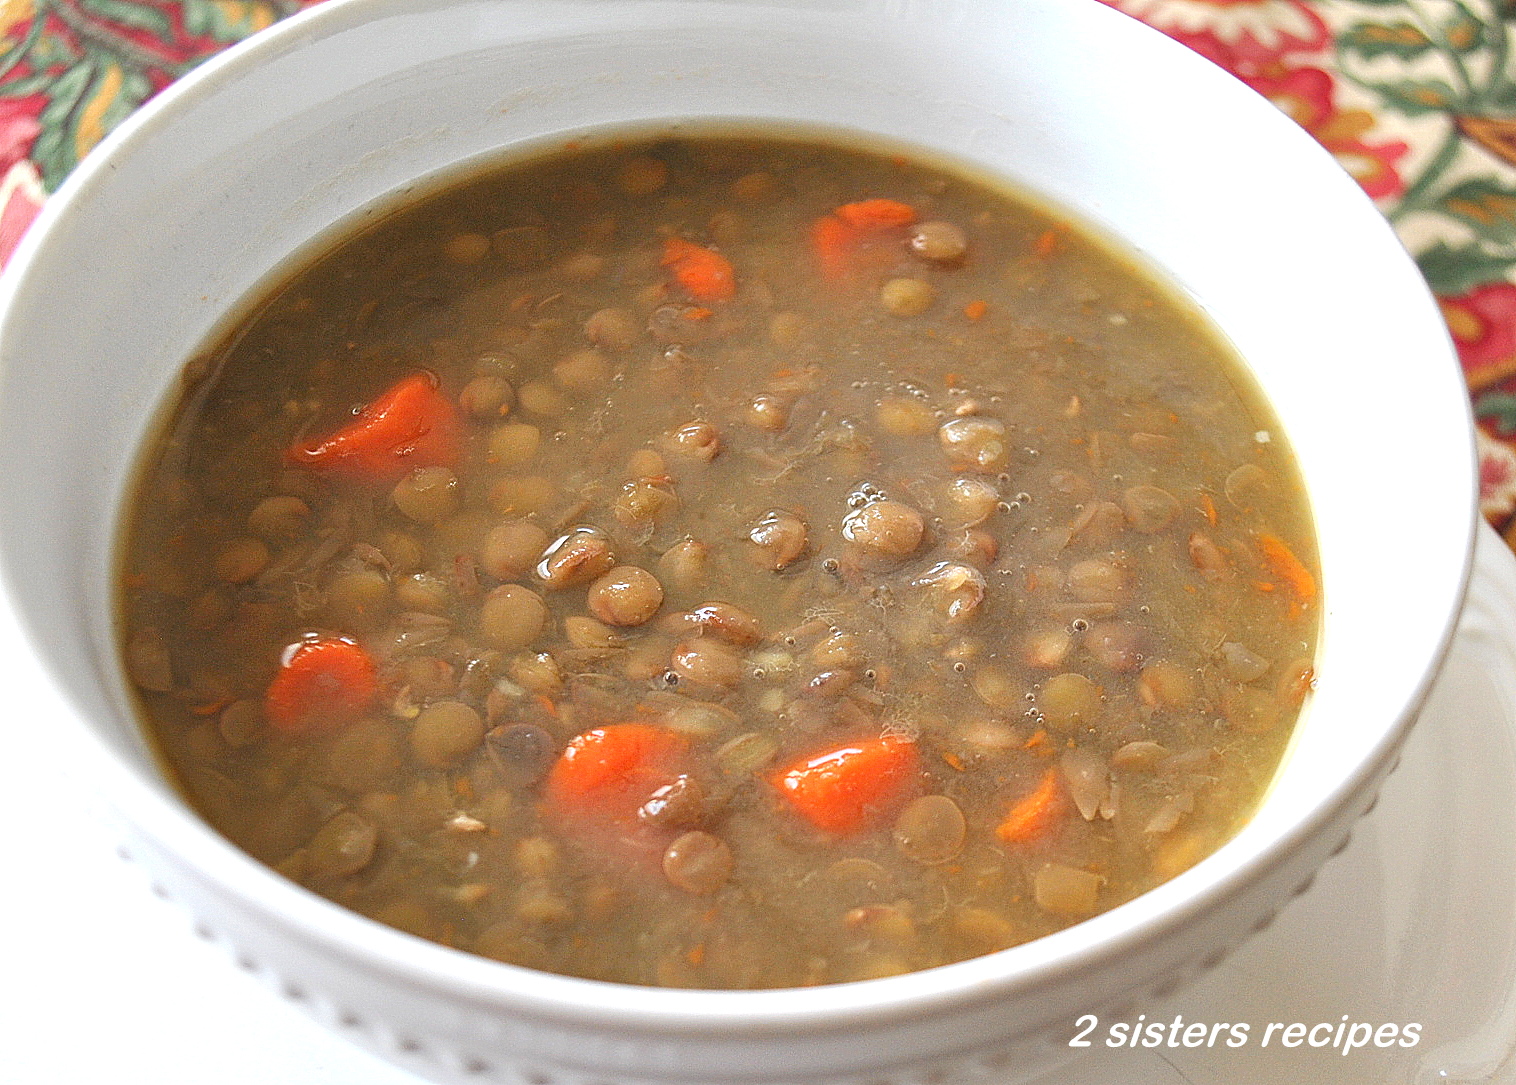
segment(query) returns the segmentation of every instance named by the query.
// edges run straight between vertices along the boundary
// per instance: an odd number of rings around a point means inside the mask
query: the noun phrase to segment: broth
[[[635,984],[749,989],[848,981],[925,968],[1017,945],[1117,905],[1192,866],[1238,830],[1272,778],[1309,685],[1320,610],[1308,510],[1283,434],[1223,337],[1171,289],[1092,232],[999,185],[929,161],[799,135],[740,133],[594,139],[478,172],[389,213],[284,279],[190,365],[129,502],[120,586],[124,662],[152,737],[190,803],[246,852],[330,900],[427,939],[529,967]]]

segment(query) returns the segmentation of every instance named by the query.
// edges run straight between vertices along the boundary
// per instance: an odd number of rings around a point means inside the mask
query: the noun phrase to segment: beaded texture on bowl
[[[636,1076],[585,1075],[570,1068],[517,1059],[509,1052],[462,1051],[445,1037],[406,1031],[370,1011],[362,1012],[343,1005],[289,968],[276,968],[268,960],[240,946],[236,939],[214,926],[168,886],[173,872],[152,862],[149,841],[137,846],[124,843],[115,849],[119,858],[144,870],[151,893],[186,916],[196,937],[213,945],[272,992],[340,1036],[441,1085],[667,1085],[667,1079]],[[904,1064],[884,1075],[878,1073],[793,1079],[744,1077],[764,1085],[972,1085],[993,1078],[998,1085],[1029,1079],[1071,1059],[1066,1035],[1051,1029],[1006,1043],[987,1038],[983,1048],[963,1052],[959,1057]],[[1103,1019],[1126,1019],[1140,1006],[1145,1012],[1216,968],[1249,937],[1269,928],[1287,901],[1260,914],[1248,932],[1228,944],[1191,958],[1137,989],[1087,1009]],[[1306,894],[1317,879],[1314,871],[1295,887],[1290,901]],[[1349,826],[1329,853],[1335,858],[1347,847],[1353,833]],[[1363,818],[1378,803],[1378,787],[1358,816]],[[112,829],[121,838],[136,835],[118,821]]]

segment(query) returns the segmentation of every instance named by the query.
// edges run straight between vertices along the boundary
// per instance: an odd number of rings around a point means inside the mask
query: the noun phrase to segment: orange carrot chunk
[[[1062,817],[1067,807],[1067,801],[1058,769],[1049,768],[1036,788],[1014,803],[996,830],[997,837],[1006,843],[1017,844],[1031,843],[1047,834]]]
[[[365,650],[354,641],[340,637],[324,637],[299,642],[286,650],[279,669],[267,690],[265,698],[265,715],[274,729],[289,734],[311,734],[335,731],[359,718],[375,700],[379,689],[375,664]]]
[[[550,771],[545,785],[549,804],[562,815],[623,824],[635,821],[637,810],[657,788],[672,781],[679,773],[679,764],[688,745],[678,733],[659,726],[627,722],[596,728],[572,738]]]
[[[661,264],[671,270],[677,282],[692,298],[702,301],[717,301],[731,299],[736,293],[735,273],[729,261],[719,253],[681,238],[671,237],[666,240]]]
[[[1266,565],[1272,574],[1286,584],[1301,605],[1308,605],[1315,600],[1317,593],[1316,579],[1285,542],[1277,536],[1264,533],[1255,537]]]
[[[850,834],[869,827],[898,807],[911,791],[919,772],[919,757],[915,743],[901,736],[887,736],[850,743],[805,757],[772,777],[771,781],[792,808],[819,830],[840,835]]]
[[[811,226],[809,240],[818,265],[824,278],[835,281],[846,278],[850,271],[852,251],[857,241],[857,231],[841,218],[830,214],[818,219]]]
[[[456,408],[438,389],[435,377],[425,372],[409,375],[358,412],[356,420],[316,442],[298,443],[286,450],[285,459],[289,464],[309,467],[357,481],[393,482],[417,467],[454,466],[461,455],[461,426]]]
[[[834,214],[847,224],[863,230],[880,230],[911,225],[917,220],[917,213],[912,206],[901,201],[885,198],[876,198],[844,204],[835,209]]]
[[[887,198],[874,198],[841,205],[812,224],[809,237],[811,247],[824,278],[835,281],[847,278],[856,270],[860,252],[870,240],[885,235],[891,230],[910,225],[916,221],[917,213],[910,204]]]

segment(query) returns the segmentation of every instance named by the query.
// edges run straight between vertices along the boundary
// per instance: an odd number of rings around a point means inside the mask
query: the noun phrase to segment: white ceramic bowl
[[[1220,70],[1092,0],[686,0],[335,0],[200,68],[124,124],[53,198],[6,273],[0,326],[0,557],[5,593],[0,621],[19,624],[26,648],[2,662],[13,713],[58,733],[60,752],[118,819],[128,848],[211,937],[336,1027],[437,1080],[556,1082],[884,1082],[940,1080],[990,1066],[1013,1078],[1064,1057],[1076,1017],[1144,1012],[1151,998],[1217,960],[1305,885],[1374,797],[1439,662],[1461,599],[1472,540],[1474,471],[1464,391],[1435,307],[1395,237],[1346,175],[1293,124]],[[539,974],[466,956],[372,924],[271,875],[201,824],[166,784],[138,733],[116,661],[110,568],[120,503],[136,451],[178,368],[231,306],[314,236],[427,174],[525,140],[610,124],[696,117],[774,118],[860,129],[965,160],[1019,182],[1125,240],[1201,302],[1253,366],[1299,453],[1319,528],[1326,614],[1317,689],[1288,762],[1260,813],[1232,843],[1157,891],[1071,929],[1007,952],[904,977],[801,991],[701,993],[630,988]]]

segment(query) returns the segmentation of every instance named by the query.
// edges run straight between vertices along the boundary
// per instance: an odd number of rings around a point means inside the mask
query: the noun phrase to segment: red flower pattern
[[[1481,513],[1489,520],[1496,523],[1509,519],[1516,510],[1516,454],[1509,445],[1491,438],[1482,430],[1476,430],[1479,458],[1479,504]]]
[[[17,162],[28,156],[42,128],[39,117],[47,102],[46,96],[40,93],[17,98],[0,98],[0,171],[7,170]]]
[[[1332,75],[1322,68],[1298,62],[1296,54],[1323,53],[1333,44],[1328,26],[1315,9],[1301,0],[1107,0],[1221,65],[1276,104],[1334,154],[1373,199],[1384,200],[1405,191],[1396,165],[1410,150],[1408,143],[1391,140],[1370,143],[1362,137],[1375,125],[1374,115],[1365,110],[1341,110],[1337,104],[1337,85]]]
[[[1262,70],[1292,53],[1318,51],[1327,45],[1330,37],[1328,27],[1312,6],[1300,0],[1105,0],[1150,25],[1241,77]]]
[[[36,168],[28,159],[32,147],[42,130],[38,117],[46,101],[45,96],[38,94],[20,98],[0,98],[0,265],[7,261],[27,229],[40,211],[45,195]]]
[[[1481,286],[1461,296],[1440,299],[1442,310],[1459,353],[1466,378],[1471,388],[1477,390],[1490,387],[1516,374],[1516,285],[1503,281]]]
[[[19,244],[25,232],[40,212],[46,196],[35,167],[24,159],[13,164],[0,179],[0,264],[6,263]]]
[[[1411,150],[1407,143],[1394,140],[1370,143],[1361,138],[1375,123],[1373,115],[1363,110],[1342,110],[1337,106],[1335,81],[1329,73],[1317,67],[1286,69],[1282,74],[1262,73],[1245,77],[1245,81],[1295,120],[1332,153],[1372,198],[1383,199],[1398,195],[1405,189],[1396,165]]]

